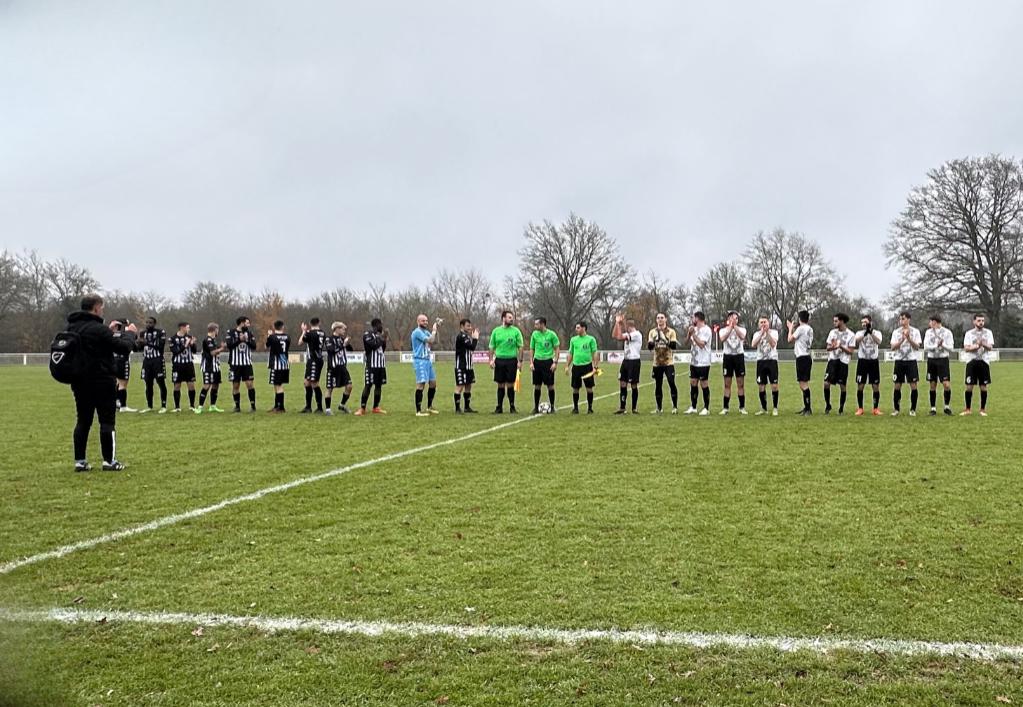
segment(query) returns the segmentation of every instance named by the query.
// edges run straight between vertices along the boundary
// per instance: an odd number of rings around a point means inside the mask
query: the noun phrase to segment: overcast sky
[[[294,298],[337,287],[426,285],[439,268],[478,268],[496,280],[514,271],[525,223],[577,214],[596,221],[618,240],[632,265],[690,285],[712,263],[737,257],[755,231],[781,226],[818,239],[853,291],[879,300],[896,278],[883,267],[882,243],[910,188],[945,159],[995,152],[1023,157],[1023,2],[902,1],[838,2],[412,2],[117,2],[0,0],[0,249],[37,248],[45,258],[66,257],[89,267],[107,289],[158,290],[176,297],[197,280],[213,279],[249,292],[269,285]]]

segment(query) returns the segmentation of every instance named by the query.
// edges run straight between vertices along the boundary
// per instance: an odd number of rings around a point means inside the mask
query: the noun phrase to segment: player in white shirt
[[[951,399],[950,370],[950,354],[954,347],[954,338],[952,332],[943,326],[939,315],[935,314],[929,317],[929,325],[924,336],[923,346],[926,359],[926,379],[929,383],[929,395],[930,409],[929,414],[933,416],[937,415],[936,404],[936,391],[939,381],[943,384],[944,415],[953,415],[950,405]]]
[[[798,326],[792,321],[787,321],[788,337],[788,342],[794,344],[794,352],[796,363],[797,382],[802,392],[803,402],[803,408],[799,415],[812,415],[809,385],[811,379],[812,365],[811,349],[813,338],[813,330],[809,323],[809,311],[803,310],[797,314],[799,322]]]
[[[767,402],[766,388],[769,383],[772,389],[772,415],[777,417],[778,413],[779,390],[778,385],[778,357],[777,346],[779,339],[779,332],[771,328],[769,319],[765,316],[761,316],[758,321],[758,328],[752,335],[751,346],[757,350],[756,378],[759,389],[759,398],[761,409],[755,415],[767,414]]]
[[[892,416],[900,415],[901,391],[903,383],[909,383],[911,390],[911,403],[910,416],[915,416],[918,400],[918,391],[917,387],[919,376],[916,353],[922,347],[922,338],[919,330],[912,326],[912,320],[910,312],[904,311],[899,314],[899,327],[892,332],[890,343],[891,350],[895,352],[893,406]]]
[[[975,385],[980,385],[980,409],[979,413],[982,417],[987,415],[986,409],[988,394],[988,387],[991,381],[990,368],[987,354],[994,349],[994,340],[992,331],[985,328],[986,318],[984,314],[976,314],[973,319],[975,327],[965,332],[963,347],[967,360],[965,383],[966,387],[965,398],[965,408],[960,415],[972,415],[972,405],[973,389]]]
[[[638,390],[643,339],[642,335],[636,328],[636,323],[634,319],[625,319],[623,315],[617,314],[615,321],[615,325],[612,335],[615,339],[624,342],[624,357],[619,371],[620,393],[620,406],[615,414],[625,414],[629,385],[632,391],[631,404],[631,410],[633,414],[638,414]]]
[[[872,385],[872,414],[879,417],[882,413],[879,408],[880,396],[880,369],[879,362],[880,346],[883,339],[882,332],[873,327],[871,315],[862,315],[861,320],[861,330],[856,333],[855,340],[857,348],[857,365],[856,370],[857,392],[857,408],[855,415],[861,417],[864,413],[864,389],[867,384]]]
[[[743,415],[747,414],[745,406],[745,364],[744,343],[747,331],[739,322],[739,313],[733,310],[728,312],[724,326],[720,328],[718,334],[723,350],[722,368],[724,380],[723,407],[719,414],[725,415],[729,412],[733,376],[736,380],[739,403],[739,413]]]
[[[684,414],[696,414],[701,387],[703,395],[703,408],[699,411],[699,415],[704,416],[709,414],[710,395],[709,378],[712,357],[711,348],[713,334],[710,327],[706,323],[703,311],[696,311],[692,317],[691,324],[688,328],[686,339],[691,345],[690,386],[691,406]]]
[[[844,414],[844,409],[847,397],[847,384],[849,363],[856,346],[855,335],[848,327],[849,315],[840,312],[833,315],[833,324],[834,328],[830,331],[826,340],[826,347],[828,354],[828,360],[824,380],[824,386],[825,414],[830,414],[832,409],[831,400],[831,385],[840,385],[840,400],[838,414]]]

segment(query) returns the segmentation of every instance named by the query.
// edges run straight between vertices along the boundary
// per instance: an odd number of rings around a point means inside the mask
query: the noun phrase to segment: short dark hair
[[[806,310],[800,310],[797,314],[798,318],[801,323],[808,323],[810,318],[810,313]]]
[[[145,321],[148,325],[150,323],[154,325],[158,322],[156,318],[152,316],[148,316]]]
[[[284,321],[280,320],[275,320],[273,324],[273,328],[276,329],[283,328],[284,326]]]
[[[862,314],[860,319],[865,319],[872,323],[872,316],[868,314]]]
[[[249,320],[249,317],[242,315],[243,316],[238,316],[236,319],[236,325],[240,325],[244,322]]]
[[[942,320],[939,314],[933,314],[928,318],[932,321],[934,321],[940,324],[942,323]]]
[[[904,310],[900,312],[900,317],[904,317],[908,319],[912,318],[911,312],[908,310]]]
[[[849,319],[849,316],[843,312],[838,312],[833,316],[843,323],[848,323]]]
[[[101,295],[97,293],[91,293],[84,296],[80,303],[81,311],[90,311],[95,308],[98,304],[102,304],[104,301]]]
[[[503,310],[500,315],[502,319],[506,316],[504,315],[512,314],[513,316],[513,312],[510,310]]]
[[[693,316],[699,320],[701,321],[705,321],[706,319],[704,312],[698,310],[698,311],[694,312]]]
[[[979,318],[987,318],[985,313],[975,313],[973,316],[974,319]]]
[[[546,318],[541,316],[542,317],[537,317],[535,321],[544,325],[548,324]]]
[[[462,318],[459,322],[459,327],[463,326],[468,323],[471,323],[471,320],[468,318]]]
[[[310,323],[312,326],[316,326],[320,324],[320,318],[318,317],[313,317],[310,319]]]
[[[179,329],[183,327],[189,326],[189,322],[181,321],[179,322],[178,322],[177,326]]]
[[[587,321],[581,320],[577,322],[577,326],[580,326],[585,329],[588,329]]]
[[[382,322],[380,318],[373,318],[370,323],[372,327],[382,326]]]
[[[214,322],[212,322],[207,325],[207,331],[210,331],[219,330],[219,324]]]

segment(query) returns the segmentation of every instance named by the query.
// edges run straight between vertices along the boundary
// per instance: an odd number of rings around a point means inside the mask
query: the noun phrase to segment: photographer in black
[[[73,436],[75,463],[75,472],[91,470],[86,454],[88,439],[94,415],[99,418],[101,448],[104,470],[119,471],[126,467],[115,458],[115,429],[117,392],[114,354],[127,355],[133,350],[137,329],[133,323],[123,326],[115,321],[106,326],[103,321],[104,300],[97,294],[89,294],[82,299],[80,311],[69,314],[67,330],[79,336],[81,348],[78,354],[81,358],[82,374],[71,386],[76,405],[77,421]],[[118,336],[113,332],[120,329]]]

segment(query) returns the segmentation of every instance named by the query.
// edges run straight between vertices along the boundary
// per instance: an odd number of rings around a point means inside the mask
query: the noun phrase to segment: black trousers
[[[101,450],[103,460],[109,462],[115,458],[115,437],[116,403],[117,395],[115,378],[100,377],[71,385],[75,401],[77,414],[77,420],[73,435],[75,461],[86,459],[88,439],[94,416],[99,417]]]

